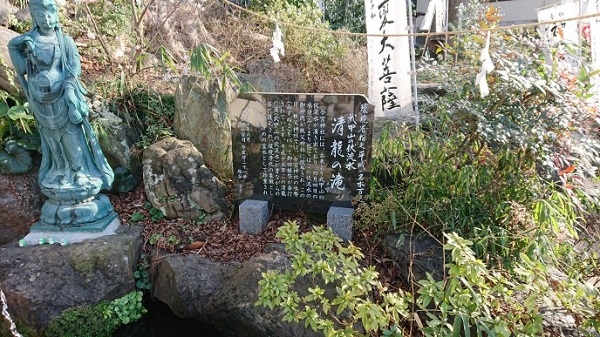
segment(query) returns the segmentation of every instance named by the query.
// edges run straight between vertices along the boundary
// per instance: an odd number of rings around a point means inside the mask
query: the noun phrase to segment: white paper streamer
[[[9,322],[9,331],[12,335],[12,337],[23,337],[17,330],[15,323],[12,320],[9,313],[8,312],[8,305],[7,307],[5,295],[1,289],[0,290],[0,303],[2,307],[1,313],[4,318],[3,319],[7,322]]]
[[[277,23],[273,35],[273,46],[270,50],[270,53],[273,58],[275,63],[279,62],[280,61],[279,54],[284,57],[285,53],[285,50],[284,45],[282,39],[283,35],[280,30],[280,29]]]
[[[492,72],[495,68],[493,63],[489,54],[490,36],[489,30],[487,33],[486,44],[482,51],[479,60],[483,63],[480,71],[477,75],[475,80],[475,84],[479,86],[480,92],[481,97],[483,98],[489,95],[489,88],[486,77],[488,73]]]

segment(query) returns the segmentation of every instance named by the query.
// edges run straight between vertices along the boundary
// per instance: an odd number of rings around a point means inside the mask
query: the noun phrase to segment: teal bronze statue
[[[42,209],[41,220],[32,227],[54,226],[62,231],[69,230],[100,231],[110,223],[116,216],[109,199],[99,191],[110,188],[113,181],[113,172],[102,152],[88,120],[89,109],[84,97],[85,91],[79,79],[81,72],[80,57],[73,39],[63,33],[59,25],[57,5],[54,0],[31,0],[29,4],[33,25],[31,30],[10,40],[8,46],[11,59],[36,121],[42,142],[42,159],[38,179],[42,191],[48,198]]]

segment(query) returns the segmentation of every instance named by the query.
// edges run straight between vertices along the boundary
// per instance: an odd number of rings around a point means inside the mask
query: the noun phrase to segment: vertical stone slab
[[[207,80],[203,76],[195,75],[183,75],[175,93],[175,104],[176,108],[173,125],[177,138],[191,141],[198,150],[203,154],[205,162],[221,180],[231,179],[233,174],[231,146],[231,127],[228,112],[228,106],[233,97],[233,91],[228,87],[224,92],[216,79]]]
[[[363,95],[325,94],[250,93],[245,96],[241,111],[231,111],[232,126],[234,178],[236,199],[239,202],[249,198],[262,199],[267,196],[273,201],[274,208],[321,212],[325,213],[332,204],[351,207],[352,200],[368,193],[373,125],[373,107]]]

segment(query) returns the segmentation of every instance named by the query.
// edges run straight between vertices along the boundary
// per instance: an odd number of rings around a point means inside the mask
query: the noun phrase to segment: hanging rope
[[[426,32],[428,33],[414,33],[392,34],[354,33],[352,32],[322,29],[277,21],[279,25],[301,29],[309,31],[334,34],[339,35],[370,37],[400,37],[421,36],[426,37],[430,36],[449,35],[454,35],[472,33],[472,34],[479,33],[504,31],[514,29],[529,28],[572,21],[578,21],[600,17],[600,13],[591,14],[569,18],[537,22],[513,25],[496,27],[460,30],[436,33]],[[227,0],[219,0],[226,5],[237,9],[253,16],[275,23],[276,20],[261,13],[255,12],[233,3]]]

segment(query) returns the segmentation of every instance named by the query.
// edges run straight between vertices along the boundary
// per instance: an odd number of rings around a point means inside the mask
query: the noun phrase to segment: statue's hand
[[[82,122],[83,118],[81,114],[78,109],[71,105],[69,105],[69,113],[68,111],[69,116],[69,120],[74,124],[78,124]]]
[[[32,52],[34,51],[35,43],[33,39],[28,35],[20,35],[14,39],[14,42],[11,41],[18,50],[22,52]]]

